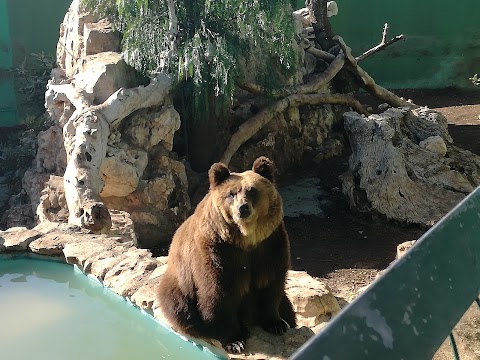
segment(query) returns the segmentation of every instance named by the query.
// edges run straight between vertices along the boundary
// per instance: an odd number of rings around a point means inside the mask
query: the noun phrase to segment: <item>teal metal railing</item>
[[[344,309],[323,331],[312,338],[291,356],[290,360],[318,359],[322,360],[377,359],[431,359],[435,352],[449,335],[456,324],[474,301],[480,306],[478,298],[480,289],[480,188],[478,188],[418,240],[406,254],[389,267],[385,273],[370,286],[367,290]],[[454,349],[454,356],[458,356],[453,336],[451,338]]]

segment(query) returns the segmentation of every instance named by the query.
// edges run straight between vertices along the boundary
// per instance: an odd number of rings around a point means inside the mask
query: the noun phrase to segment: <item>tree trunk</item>
[[[326,51],[336,44],[332,40],[334,35],[327,14],[327,6],[328,0],[308,0],[308,6],[310,19],[315,33],[316,41],[320,46],[321,49]]]
[[[285,111],[291,107],[297,107],[301,105],[339,104],[350,106],[356,111],[368,115],[370,114],[365,111],[359,102],[351,96],[338,94],[294,94],[282,99],[259,113],[242,124],[237,131],[231,138],[227,148],[224,153],[220,161],[227,165],[237,150],[242,145],[256,133],[276,115]]]

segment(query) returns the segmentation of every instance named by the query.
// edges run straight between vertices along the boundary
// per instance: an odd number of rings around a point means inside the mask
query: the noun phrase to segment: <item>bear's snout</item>
[[[238,209],[239,211],[240,218],[244,219],[250,216],[251,214],[251,209],[248,203],[247,203],[240,205]]]

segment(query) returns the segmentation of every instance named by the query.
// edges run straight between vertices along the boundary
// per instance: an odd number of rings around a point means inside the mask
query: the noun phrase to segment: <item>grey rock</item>
[[[112,28],[111,24],[104,19],[103,19],[98,22],[85,24],[83,37],[84,41],[84,49],[85,55],[91,55],[103,52],[120,52],[121,50],[120,34]]]
[[[129,66],[124,61],[121,54],[114,52],[105,52],[99,54],[84,56],[75,66],[73,77],[73,82],[78,89],[83,89],[88,94],[92,94],[96,104],[101,104],[120,88],[130,88],[136,85],[134,69]]]
[[[144,285],[139,288],[131,297],[131,301],[135,304],[141,308],[145,310],[151,310],[153,307],[157,297],[158,291],[158,280],[149,281]]]
[[[441,156],[445,156],[447,152],[447,147],[442,137],[438,135],[434,136],[432,136],[427,138],[424,140],[420,141],[419,146],[426,149],[427,150],[440,154]]]
[[[412,111],[391,108],[381,114],[365,117],[353,112],[344,113],[345,126],[353,152],[349,160],[349,171],[341,176],[344,192],[349,196],[351,205],[362,211],[373,210],[384,214],[389,218],[408,223],[414,223],[430,226],[440,219],[480,183],[480,157],[467,151],[459,149],[454,145],[448,132],[446,118],[433,110],[423,108]],[[437,144],[441,141],[447,147],[448,157],[444,156],[443,151],[431,151],[426,148],[433,138]]]
[[[58,256],[63,255],[63,250],[67,243],[73,243],[78,241],[78,237],[74,235],[62,233],[50,233],[32,241],[29,245],[29,249],[34,253],[43,255]]]
[[[67,243],[64,248],[63,251],[67,263],[72,264],[78,265],[82,270],[86,261],[91,258],[116,246],[118,244],[114,241],[109,239],[105,236],[89,235],[81,235],[81,241],[73,243]]]
[[[144,285],[151,271],[156,268],[157,262],[151,258],[146,258],[128,257],[121,261],[105,274],[104,281],[105,286],[112,288],[117,293],[122,296],[132,296],[140,287]]]
[[[37,231],[21,227],[14,227],[16,228],[11,228],[5,231],[0,231],[0,242],[5,249],[11,251],[26,251],[30,243],[42,235]]]

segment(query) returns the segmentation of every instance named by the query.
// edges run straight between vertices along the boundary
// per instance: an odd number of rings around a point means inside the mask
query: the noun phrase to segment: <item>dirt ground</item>
[[[341,192],[341,183],[337,176],[346,171],[348,164],[348,152],[342,156],[325,161],[315,169],[322,190],[323,216],[286,217],[285,221],[291,242],[292,266],[294,270],[306,270],[309,274],[320,278],[328,284],[339,300],[351,301],[358,294],[359,290],[373,281],[378,272],[386,268],[395,258],[397,245],[405,241],[418,239],[427,229],[416,226],[408,226],[390,221],[382,217],[355,212],[350,209],[346,198]],[[411,100],[415,103],[439,110],[446,116],[449,122],[449,131],[456,145],[480,155],[480,92],[473,92],[450,89],[441,90],[404,90],[394,91],[399,95]],[[472,348],[469,341],[459,340],[459,349],[462,359],[480,359],[480,316],[477,315],[478,309],[473,306],[457,327],[462,329],[467,328],[466,332],[477,344]],[[434,359],[454,359],[449,345],[444,344]],[[379,102],[367,95],[362,95],[361,102],[375,109]]]

